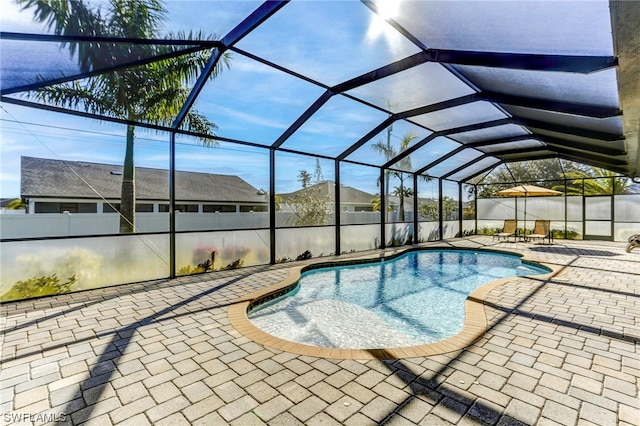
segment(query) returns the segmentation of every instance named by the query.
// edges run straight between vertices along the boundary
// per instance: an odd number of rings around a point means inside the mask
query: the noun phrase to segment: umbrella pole
[[[527,197],[525,192],[524,203],[524,234],[526,238],[526,211]]]

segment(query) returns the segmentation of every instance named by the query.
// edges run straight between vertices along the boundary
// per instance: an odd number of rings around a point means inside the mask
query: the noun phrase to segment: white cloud
[[[33,12],[30,10],[21,11],[19,6],[12,1],[8,0],[0,0],[2,7],[2,14],[0,17],[0,25],[2,31],[17,32],[43,32],[44,28],[42,24],[37,23],[33,21]]]
[[[251,114],[220,105],[211,104],[213,110],[220,114],[241,122],[245,124],[254,124],[271,128],[279,129],[283,130],[287,128],[290,123],[280,122],[280,121],[264,118],[254,114]]]
[[[268,66],[256,61],[251,60],[242,56],[237,55],[233,57],[231,64],[231,70],[234,72],[243,72],[260,74],[281,76],[282,72],[272,67]]]

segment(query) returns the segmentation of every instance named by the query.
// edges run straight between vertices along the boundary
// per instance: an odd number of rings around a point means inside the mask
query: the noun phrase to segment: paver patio
[[[287,276],[286,265],[265,266],[129,285],[1,305],[2,328],[1,409],[3,423],[30,424],[52,423],[105,425],[184,424],[220,425],[289,424],[481,424],[640,425],[640,329],[640,250],[625,254],[625,243],[556,240],[553,245],[497,242],[488,237],[478,236],[426,244],[430,246],[480,247],[507,249],[561,267],[560,273],[548,280],[518,277],[492,290],[484,304],[489,326],[487,334],[466,349],[436,356],[394,360],[336,360],[297,355],[256,344],[233,329],[226,314],[229,306],[254,291],[280,281]]]

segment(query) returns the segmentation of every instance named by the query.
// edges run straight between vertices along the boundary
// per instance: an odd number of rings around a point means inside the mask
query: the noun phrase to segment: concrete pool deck
[[[551,245],[498,242],[489,237],[478,236],[424,244],[428,246],[491,248],[521,253],[528,258],[558,267],[555,277],[514,277],[486,292],[483,305],[488,331],[470,346],[437,355],[392,359],[346,360],[301,355],[261,345],[239,333],[228,320],[228,309],[248,296],[287,278],[289,265],[265,266],[129,285],[0,305],[3,332],[0,380],[0,411],[3,423],[30,424],[48,423],[105,425],[184,424],[220,425],[287,424],[483,424],[640,425],[640,324],[640,250],[625,254],[626,243],[557,240]]]

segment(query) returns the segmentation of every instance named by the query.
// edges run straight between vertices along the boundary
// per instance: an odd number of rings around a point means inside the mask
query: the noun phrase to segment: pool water
[[[352,349],[403,347],[435,342],[455,335],[462,329],[465,315],[464,305],[468,295],[482,284],[501,278],[549,273],[545,267],[523,263],[518,256],[495,253],[460,250],[425,250],[410,252],[391,260],[366,264],[322,268],[302,273],[297,289],[279,299],[256,307],[249,312],[248,317],[255,325],[271,335],[291,341],[325,347]]]

